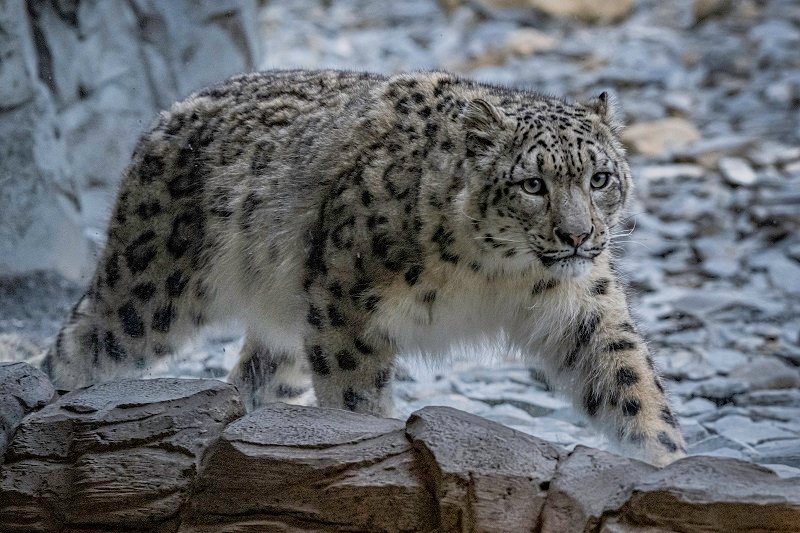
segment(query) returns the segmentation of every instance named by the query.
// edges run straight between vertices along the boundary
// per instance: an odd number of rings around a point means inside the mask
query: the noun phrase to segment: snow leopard
[[[632,319],[623,282],[615,271],[610,243],[632,193],[632,176],[619,135],[621,126],[614,101],[605,93],[581,103],[525,90],[476,82],[445,72],[413,72],[386,76],[364,72],[290,70],[244,74],[195,93],[171,107],[139,141],[123,179],[109,226],[107,242],[88,290],[75,307],[42,364],[58,387],[69,389],[142,373],[153,363],[174,352],[206,326],[235,321],[246,333],[239,361],[229,375],[250,410],[274,401],[291,401],[312,388],[320,406],[388,416],[392,414],[392,383],[397,354],[414,353],[437,357],[459,347],[489,341],[517,351],[601,431],[631,455],[661,466],[686,454],[684,440],[646,342]]]

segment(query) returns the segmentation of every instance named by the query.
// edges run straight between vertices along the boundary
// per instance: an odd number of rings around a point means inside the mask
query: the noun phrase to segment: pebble
[[[748,391],[754,391],[768,389],[790,389],[800,387],[800,371],[774,357],[763,357],[735,368],[729,372],[728,377],[739,381],[747,386]]]
[[[729,184],[740,186],[750,186],[756,183],[757,179],[757,175],[745,159],[736,157],[724,157],[719,160],[719,168],[723,176]]]

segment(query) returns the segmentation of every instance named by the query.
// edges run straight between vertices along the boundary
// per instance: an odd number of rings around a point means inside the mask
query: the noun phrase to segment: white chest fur
[[[460,273],[448,276],[429,277],[412,290],[402,286],[394,287],[386,292],[368,328],[370,333],[392,338],[402,353],[418,353],[435,356],[448,352],[453,348],[488,342],[504,345],[511,341],[516,345],[530,349],[537,345],[541,348],[551,347],[563,338],[565,330],[571,327],[580,306],[579,298],[572,296],[580,293],[579,287],[565,284],[540,292],[534,290],[535,282],[528,278],[501,279],[490,281],[483,277],[469,273]]]

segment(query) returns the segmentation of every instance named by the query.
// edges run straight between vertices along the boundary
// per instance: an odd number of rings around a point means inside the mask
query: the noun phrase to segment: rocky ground
[[[410,69],[445,68],[483,80],[518,85],[581,99],[608,89],[616,94],[629,127],[625,134],[639,191],[627,225],[632,234],[617,240],[621,268],[631,287],[632,305],[667,377],[692,453],[742,458],[768,465],[784,476],[800,476],[800,163],[800,5],[793,0],[737,1],[613,2],[613,12],[604,11],[603,2],[531,2],[545,9],[575,5],[587,23],[542,11],[515,8],[514,0],[415,0],[396,2],[297,0],[293,2],[265,2],[261,12],[265,67],[334,67],[391,72]],[[425,405],[449,405],[570,447],[577,443],[605,447],[571,408],[548,392],[532,371],[502,354],[478,354],[471,359],[434,369],[412,363],[396,388],[400,418]],[[48,342],[80,289],[48,274],[38,274],[0,282],[0,342],[32,351]],[[233,363],[239,340],[221,336],[155,371],[153,375],[222,376]]]
[[[604,531],[699,531],[718,533],[745,531],[796,532],[800,517],[800,478],[785,479],[758,465],[724,457],[691,457],[660,468],[595,449],[577,446],[574,451],[450,407],[427,407],[413,413],[406,422],[335,410],[276,403],[246,415],[235,387],[215,379],[175,379],[125,380],[91,386],[58,397],[45,375],[25,363],[0,363],[0,531],[11,533],[79,531],[112,532],[323,531],[415,532]]]

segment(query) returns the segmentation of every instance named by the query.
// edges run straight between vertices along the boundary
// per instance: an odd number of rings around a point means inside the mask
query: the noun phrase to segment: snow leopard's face
[[[506,109],[479,100],[472,103],[466,114],[467,146],[474,163],[475,174],[471,177],[466,208],[481,224],[473,224],[484,250],[493,254],[497,261],[506,261],[509,267],[524,268],[534,262],[541,264],[556,278],[568,278],[586,275],[591,269],[595,260],[608,246],[612,228],[618,223],[631,187],[630,170],[610,119],[606,97],[602,97],[591,105],[569,105],[557,100],[535,101],[528,107]]]

